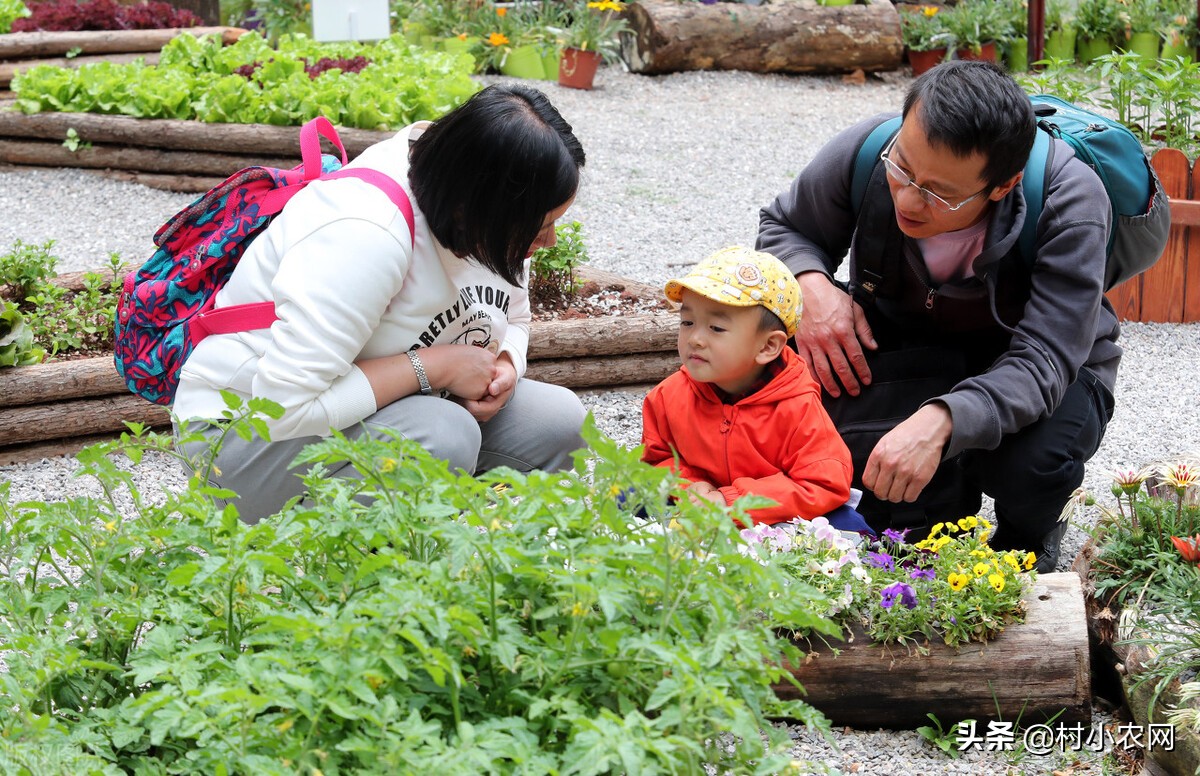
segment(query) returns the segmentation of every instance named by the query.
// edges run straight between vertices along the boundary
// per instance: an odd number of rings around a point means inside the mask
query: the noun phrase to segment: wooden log
[[[875,645],[859,630],[852,641],[814,647],[804,665],[787,667],[805,688],[803,694],[784,682],[774,687],[781,698],[800,698],[825,713],[834,724],[863,728],[910,729],[928,723],[927,713],[933,712],[945,726],[964,719],[1013,721],[1020,718],[1023,724],[1043,723],[1060,713],[1056,722],[1090,722],[1091,708],[1090,662],[1086,615],[1079,577],[1073,573],[1040,574],[1026,598],[1028,612],[1024,624],[1010,625],[994,641],[955,648],[933,643],[921,651]]]
[[[0,370],[0,408],[49,403],[72,399],[126,393],[125,383],[116,372],[112,355],[91,358],[55,361],[23,367]]]
[[[291,158],[255,156],[112,146],[93,146],[71,151],[55,141],[25,141],[0,139],[0,160],[12,164],[40,166],[94,168],[113,168],[146,172],[225,177],[246,166],[261,165],[288,168],[295,166],[299,157]]]
[[[62,56],[75,49],[82,54],[102,54],[159,51],[173,38],[184,33],[200,36],[210,34],[220,35],[223,45],[230,45],[247,33],[246,29],[219,26],[215,27],[173,28],[150,30],[89,31],[48,32],[44,31],[0,34],[0,60]]]
[[[74,129],[82,141],[98,144],[111,144],[175,150],[201,151],[299,158],[299,128],[257,124],[215,124],[189,120],[149,119],[87,113],[44,112],[26,115],[14,109],[10,104],[0,109],[0,138],[32,138],[63,141],[69,129]],[[338,133],[350,159],[371,145],[394,136],[395,132],[365,130],[353,128],[338,128]]]
[[[222,177],[182,175],[148,173],[103,169],[90,170],[93,174],[119,181],[134,183],[156,189],[182,193],[204,193],[215,187],[223,181]]]
[[[32,462],[54,457],[74,455],[86,446],[113,439],[119,435],[119,431],[107,433],[67,438],[44,442],[38,442],[0,447],[0,466],[7,466]],[[170,426],[169,420],[161,423],[147,424],[155,428],[166,428]]]
[[[679,368],[678,355],[673,351],[669,353],[647,353],[630,355],[581,358],[563,358],[532,360],[528,364],[526,377],[571,388],[586,388],[600,386],[615,386],[659,382]]]
[[[600,322],[593,318],[551,321],[534,321],[530,326],[530,336],[527,356],[529,360],[585,356],[619,355],[658,352],[675,353],[679,317],[674,313],[666,312],[656,315],[612,316]]]
[[[169,423],[169,414],[166,408],[153,404],[138,396],[125,394],[0,409],[0,439],[10,445],[74,437],[123,430],[125,421],[152,424]]]
[[[44,65],[63,68],[78,68],[88,64],[103,62],[109,62],[115,64],[126,64],[141,58],[148,65],[157,65],[161,55],[157,52],[147,53],[131,53],[68,57],[45,59],[35,59],[0,62],[0,86],[8,86],[18,71],[24,72],[34,67]]]
[[[632,71],[651,74],[690,70],[739,70],[753,72],[815,73],[893,70],[900,66],[903,49],[898,12],[889,0],[873,0],[849,6],[820,6],[812,0],[797,0],[760,6],[692,3],[680,3],[675,0],[639,0],[626,7],[631,30],[621,36],[621,55]]]

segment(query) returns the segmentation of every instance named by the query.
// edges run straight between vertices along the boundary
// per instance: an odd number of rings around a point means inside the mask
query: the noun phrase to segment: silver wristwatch
[[[421,394],[424,395],[432,395],[432,389],[426,372],[422,362],[414,349],[406,352],[418,380]]]

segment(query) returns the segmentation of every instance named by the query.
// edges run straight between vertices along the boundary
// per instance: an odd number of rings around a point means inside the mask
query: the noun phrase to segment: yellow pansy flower
[[[945,524],[941,522],[937,522],[933,527],[930,532],[929,537],[931,538],[937,536],[944,528]]]
[[[1023,564],[1025,569],[1029,570],[1033,568],[1036,562],[1036,556],[1034,552],[1030,551],[1025,556]]]
[[[948,544],[953,541],[950,536],[942,536],[934,541],[932,548],[934,552],[938,552]]]
[[[990,564],[980,562],[975,564],[973,568],[973,571],[976,577],[980,577],[988,573],[991,569]]]
[[[965,574],[956,572],[951,572],[947,578],[948,583],[953,591],[960,591],[969,581],[970,577]]]
[[[1002,574],[994,573],[989,575],[988,576],[988,580],[992,587],[998,592],[1003,591],[1005,584],[1005,578]]]
[[[1021,565],[1014,552],[1008,551],[1002,557],[1003,561],[1015,570],[1020,570]]]

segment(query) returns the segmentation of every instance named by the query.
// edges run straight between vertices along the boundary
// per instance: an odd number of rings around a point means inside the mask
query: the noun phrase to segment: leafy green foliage
[[[799,701],[780,702],[770,685],[792,678],[779,661],[802,658],[780,629],[822,627],[812,590],[739,551],[738,531],[725,509],[681,503],[670,510],[682,528],[663,528],[665,506],[644,524],[632,516],[631,504],[664,505],[675,484],[669,473],[646,465],[589,427],[584,434],[594,451],[569,474],[499,472],[484,479],[455,474],[410,442],[331,438],[304,451],[310,499],[252,526],[222,501],[234,494],[207,486],[212,461],[193,461],[199,474],[160,504],[138,492],[132,473],[111,455],[123,451],[135,464],[148,449],[174,455],[171,439],[135,432],[79,454],[83,473],[100,481],[102,496],[17,504],[0,516],[0,641],[11,646],[0,687],[6,703],[0,733],[10,752],[54,751],[91,762],[95,772],[312,773],[515,772],[537,774],[700,773],[708,763],[720,773],[781,773],[788,767],[788,735],[770,720],[785,715],[823,726],[821,716]],[[228,432],[245,434],[280,407],[228,397]],[[359,477],[328,476],[336,467]]]
[[[262,37],[251,32],[225,48],[215,36],[178,36],[165,46],[158,66],[101,62],[74,69],[45,66],[30,68],[13,80],[19,109],[25,112],[68,111],[119,114],[145,118],[197,119],[205,122],[297,125],[322,114],[338,125],[370,129],[396,129],[418,120],[437,118],[466,100],[481,87],[469,78],[471,63],[454,55],[410,49],[400,35],[375,44],[349,43],[318,43],[302,36],[284,38],[276,50]],[[351,59],[362,55],[372,62],[359,73],[346,73],[333,68],[312,79],[306,73],[305,64],[323,59]],[[250,79],[235,74],[240,68],[262,62]]]
[[[39,284],[55,276],[55,267],[57,260],[50,252],[54,244],[53,240],[37,245],[29,244],[17,239],[8,253],[0,255],[0,285],[7,296],[19,300],[24,298]]]
[[[544,303],[557,303],[569,298],[576,292],[575,271],[580,264],[589,260],[581,224],[578,220],[555,226],[556,242],[555,246],[538,248],[531,257],[529,289],[532,299]]]
[[[0,299],[0,367],[13,366],[21,366],[39,363],[44,356],[44,350],[35,346],[32,332],[21,313],[14,304]]]
[[[20,18],[28,17],[31,13],[22,0],[0,0],[0,34],[6,34],[10,32],[14,21]]]
[[[916,731],[923,738],[938,748],[945,754],[955,759],[961,755],[958,744],[958,725],[946,729],[936,715],[932,713],[927,713],[927,717],[932,721],[932,725],[917,726]]]

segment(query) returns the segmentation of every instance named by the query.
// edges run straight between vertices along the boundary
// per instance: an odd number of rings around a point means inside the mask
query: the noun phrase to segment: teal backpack
[[[1035,95],[1031,98],[1039,129],[1021,182],[1028,210],[1018,244],[1020,253],[1030,267],[1034,263],[1037,224],[1043,208],[1054,152],[1053,138],[1060,138],[1069,144],[1077,156],[1090,166],[1100,178],[1108,195],[1112,213],[1104,286],[1108,290],[1150,268],[1164,252],[1170,225],[1170,211],[1165,193],[1138,139],[1120,123],[1050,95]],[[851,195],[856,214],[861,211],[869,182],[882,150],[900,128],[901,118],[895,116],[874,129],[860,147],[854,163]]]

